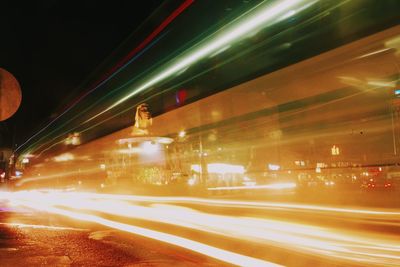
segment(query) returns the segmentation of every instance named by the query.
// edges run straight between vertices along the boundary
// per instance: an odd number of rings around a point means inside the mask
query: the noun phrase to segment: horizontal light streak
[[[69,217],[78,220],[92,222],[112,228],[138,235],[178,246],[228,263],[241,266],[258,266],[275,267],[280,265],[258,259],[235,253],[188,239],[174,235],[127,224],[122,223],[106,219],[93,215],[80,213],[54,207],[51,203],[47,203],[40,201],[32,201],[25,199],[27,200],[17,200],[16,204],[32,208],[37,210],[44,211]]]
[[[236,186],[216,187],[211,187],[206,189],[210,191],[230,190],[242,190],[261,189],[273,189],[277,190],[286,189],[293,189],[297,187],[296,183],[279,183],[275,184],[259,185],[240,186]]]
[[[22,228],[44,229],[51,230],[62,230],[83,231],[88,231],[90,230],[86,229],[67,227],[54,226],[42,225],[27,224],[19,223],[0,223],[0,225],[15,227]]]
[[[328,227],[311,226],[306,224],[251,217],[239,217],[202,212],[187,208],[171,205],[161,205],[159,201],[150,201],[148,197],[144,197],[87,193],[39,192],[17,192],[9,198],[12,203],[59,214],[82,220],[86,220],[98,223],[121,230],[153,238],[162,241],[181,246],[186,246],[187,239],[183,242],[180,237],[167,233],[155,232],[151,230],[128,225],[87,214],[73,212],[71,209],[83,212],[97,212],[121,217],[126,217],[173,225],[211,234],[215,234],[237,239],[244,242],[257,243],[267,246],[275,246],[328,259],[369,264],[400,264],[400,242],[396,241],[384,234],[380,235],[371,235],[356,231],[346,231]],[[218,204],[224,203],[244,205],[250,202],[222,200]],[[306,205],[295,205],[276,203],[275,207],[310,207]],[[191,198],[208,205],[215,204],[217,200],[197,199]],[[400,215],[394,212],[378,214],[367,210],[363,213],[376,216],[391,214]],[[201,253],[207,253],[202,249],[196,250],[197,241],[189,240],[196,242],[190,245],[193,250]],[[127,198],[145,201],[145,205],[126,201]],[[160,197],[153,199],[161,200],[172,199],[176,201],[183,198],[164,198]],[[387,216],[386,220],[396,220],[395,216]],[[214,257],[219,252],[215,251],[208,256]],[[330,207],[329,211],[344,210]],[[313,207],[317,209],[324,210],[325,207]],[[345,214],[352,209],[345,209]],[[337,215],[334,211],[333,216]],[[226,259],[217,258],[226,261]]]
[[[83,193],[76,193],[88,198],[101,199],[108,199],[129,201],[144,202],[170,203],[183,204],[191,204],[208,205],[226,207],[256,208],[281,208],[299,210],[306,210],[312,212],[335,212],[343,214],[357,214],[383,216],[400,216],[400,212],[387,209],[370,209],[348,208],[343,208],[327,206],[302,204],[282,203],[276,202],[254,201],[232,200],[227,200],[203,198],[185,197],[167,197],[147,196],[133,195],[111,194]],[[343,215],[337,214],[341,216]]]

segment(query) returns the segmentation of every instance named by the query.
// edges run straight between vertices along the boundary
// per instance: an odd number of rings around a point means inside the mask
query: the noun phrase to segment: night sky
[[[147,0],[143,1],[123,0],[104,1],[90,0],[77,0],[73,1],[49,0],[25,1],[6,0],[0,2],[0,22],[1,27],[0,50],[0,68],[4,68],[13,74],[20,83],[22,91],[22,102],[20,108],[14,116],[7,120],[0,123],[0,147],[15,147],[42,127],[52,118],[87,89],[79,86],[117,47],[122,42],[161,4],[162,0]]]

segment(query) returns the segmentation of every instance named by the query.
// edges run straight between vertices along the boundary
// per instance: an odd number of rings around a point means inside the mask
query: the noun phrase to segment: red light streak
[[[116,71],[120,68],[135,55],[139,52],[147,45],[159,34],[175,19],[186,9],[195,1],[193,0],[185,0],[182,4],[169,15],[159,26],[136,47],[132,50],[120,61],[113,67],[108,71],[106,73],[100,80],[95,83],[93,87],[97,86],[97,85],[103,81],[110,75]]]

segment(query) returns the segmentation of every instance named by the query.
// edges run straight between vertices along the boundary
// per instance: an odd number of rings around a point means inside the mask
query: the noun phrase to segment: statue
[[[150,113],[148,104],[144,103],[138,105],[136,109],[135,120],[134,126],[132,128],[131,137],[119,139],[117,142],[120,145],[128,144],[128,146],[132,146],[134,144],[148,141],[152,144],[157,144],[167,145],[173,142],[173,139],[169,137],[159,136],[154,136],[154,133],[150,131],[153,124],[152,114]]]
[[[135,119],[130,136],[129,137],[116,140],[118,147],[115,151],[116,152],[112,157],[114,161],[113,166],[118,166],[107,174],[109,178],[114,176],[128,178],[136,183],[149,184],[164,184],[166,177],[166,171],[165,167],[166,163],[166,151],[167,145],[171,144],[174,140],[172,138],[163,136],[155,136],[151,130],[153,126],[152,116],[149,109],[149,105],[145,103],[141,103],[136,108]],[[158,131],[153,128],[156,132]]]
[[[149,127],[152,126],[152,118],[151,114],[149,110],[148,104],[144,103],[141,104],[136,107],[135,121],[131,135],[140,136],[149,135]]]

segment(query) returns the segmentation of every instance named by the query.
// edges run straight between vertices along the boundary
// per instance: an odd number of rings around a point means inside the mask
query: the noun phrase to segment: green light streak
[[[272,24],[287,18],[309,7],[319,1],[311,0],[285,0],[287,1],[277,2],[271,5],[267,0],[248,11],[215,33],[206,40],[186,52],[178,59],[173,61],[172,64],[160,67],[163,70],[139,86],[131,92],[104,110],[80,124],[75,129],[84,124],[89,122],[123,103],[134,96],[150,88],[160,82],[174,75],[181,73],[201,59],[212,56],[228,47],[229,48],[233,43],[256,34],[262,29]],[[36,148],[36,151],[50,142],[62,136],[62,134]],[[84,110],[86,111],[95,105],[93,104]],[[117,90],[127,85],[126,84],[117,88]],[[77,114],[73,119],[79,116]],[[102,123],[97,123],[96,126]],[[95,126],[87,128],[90,129]],[[71,118],[68,122],[72,121]]]
[[[237,22],[233,25],[228,25],[228,29],[218,36],[216,36],[207,41],[193,52],[185,55],[179,60],[170,66],[163,69],[166,69],[143,84],[104,110],[84,122],[85,123],[90,121],[96,118],[119,105],[143,91],[173,75],[187,68],[194,63],[205,57],[209,56],[228,45],[245,37],[250,33],[254,31],[258,31],[272,23],[274,19],[279,19],[280,16],[285,16],[285,18],[296,13],[293,9],[298,8],[300,4],[307,3],[307,7],[316,2],[317,1],[297,0],[287,0],[270,5],[262,4],[246,14],[245,18]],[[300,7],[301,10],[305,8]]]

